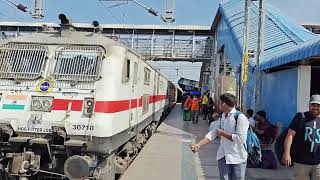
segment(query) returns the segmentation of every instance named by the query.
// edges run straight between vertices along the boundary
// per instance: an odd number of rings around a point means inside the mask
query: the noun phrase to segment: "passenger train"
[[[93,32],[77,32],[64,14],[59,15],[61,22],[60,31],[43,31],[26,36],[17,37],[0,43],[0,169],[1,179],[29,180],[34,179],[66,179],[77,180],[88,179],[111,180],[123,173],[155,130],[160,121],[169,113],[176,100],[176,87],[158,71],[153,68],[137,53],[118,42],[99,33],[97,22]]]

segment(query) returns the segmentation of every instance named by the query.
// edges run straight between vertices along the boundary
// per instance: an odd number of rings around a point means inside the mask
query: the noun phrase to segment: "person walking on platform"
[[[214,104],[214,102],[212,98],[210,96],[208,103],[207,109],[208,113],[208,118],[209,124],[214,121],[213,116],[212,116],[215,110],[214,107],[215,109]]]
[[[320,116],[320,95],[314,95],[310,97],[309,106],[309,111],[301,113],[297,113],[291,123],[289,127],[287,135],[284,144],[284,151],[282,161],[287,167],[291,166],[293,161],[295,162],[293,167],[295,180],[320,180]]]
[[[183,93],[182,98],[181,104],[182,104],[181,108],[184,109],[184,105],[187,99],[189,94],[188,95],[185,91],[185,93]]]
[[[207,108],[208,110],[207,105],[208,107],[208,97],[206,92],[205,92],[202,97],[201,104],[201,108],[203,116],[203,120],[206,120],[207,118],[208,112]]]
[[[184,104],[183,105],[184,111],[183,120],[186,121],[190,121],[191,119],[192,114],[191,110],[192,100],[190,95],[188,94]]]
[[[248,109],[246,112],[246,117],[248,118],[250,126],[254,128],[256,125],[256,123],[253,117],[253,110],[252,109]]]
[[[200,103],[199,99],[195,94],[192,100],[191,106],[192,116],[192,123],[195,124],[195,123],[198,124],[198,120],[200,107]]]
[[[220,110],[223,112],[220,118],[216,124],[204,138],[196,144],[191,145],[191,150],[194,152],[198,152],[203,145],[207,144],[212,141],[218,137],[220,137],[220,145],[217,153],[218,167],[221,180],[244,180],[245,176],[247,157],[248,155],[245,146],[247,138],[247,134],[249,126],[249,122],[245,115],[241,113],[237,113],[235,108],[236,102],[236,98],[233,94],[226,93],[220,96]]]

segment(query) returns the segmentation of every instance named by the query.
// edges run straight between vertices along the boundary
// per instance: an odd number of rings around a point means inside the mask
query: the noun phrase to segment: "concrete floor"
[[[218,180],[219,176],[216,158],[216,153],[219,146],[219,142],[215,141],[203,147],[200,152],[195,154],[191,152],[190,145],[196,141],[201,140],[208,131],[208,122],[199,117],[199,124],[193,124],[190,122],[184,122],[182,119],[182,110],[178,104],[159,127],[154,135],[150,139],[142,150],[121,178],[121,180]],[[251,180],[288,180],[292,178],[292,171],[285,168],[281,168],[276,170],[252,169],[247,169],[247,175],[246,179]]]

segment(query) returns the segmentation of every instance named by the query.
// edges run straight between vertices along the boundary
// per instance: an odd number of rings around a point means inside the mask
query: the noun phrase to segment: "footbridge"
[[[210,62],[213,56],[213,41],[209,26],[185,25],[170,26],[166,25],[143,25],[101,24],[102,34],[103,34],[117,40],[142,54],[146,60],[159,61],[178,61],[201,62]],[[1,31],[0,39],[4,39],[17,36],[25,35],[37,31],[42,31],[48,27],[55,30],[59,30],[60,25],[56,23],[35,23],[13,22],[0,22],[0,33]],[[94,31],[93,25],[88,23],[73,23],[77,31]]]

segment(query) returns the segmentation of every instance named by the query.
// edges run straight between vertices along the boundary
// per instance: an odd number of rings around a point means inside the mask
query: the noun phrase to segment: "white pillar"
[[[297,112],[303,112],[308,111],[309,101],[311,94],[310,96],[311,86],[311,66],[304,66],[300,65],[302,66],[298,66],[298,77],[297,84]]]

